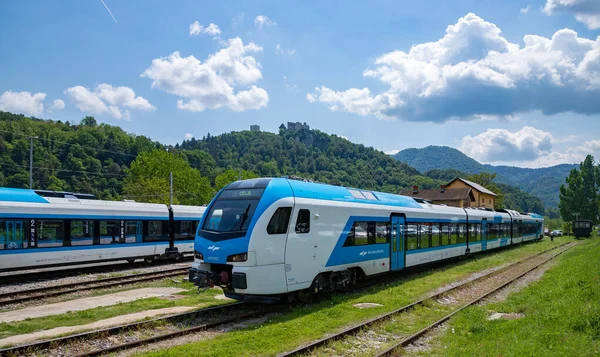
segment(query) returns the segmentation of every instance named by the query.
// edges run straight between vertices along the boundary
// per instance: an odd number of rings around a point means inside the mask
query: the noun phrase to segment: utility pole
[[[576,220],[578,220],[578,216],[579,218],[580,213],[572,213],[576,216]]]
[[[33,180],[32,176],[33,168],[33,141],[34,137],[30,136],[30,154],[29,181],[29,189],[33,189]]]
[[[170,205],[173,205],[173,176],[171,171],[170,174]]]

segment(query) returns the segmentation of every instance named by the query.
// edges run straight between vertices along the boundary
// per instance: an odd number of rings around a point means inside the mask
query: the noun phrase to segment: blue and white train
[[[465,209],[419,202],[410,197],[283,178],[260,178],[234,182],[218,193],[208,207],[197,231],[195,246],[195,260],[189,273],[190,279],[199,287],[221,285],[226,296],[245,301],[273,301],[285,296],[302,298],[322,290],[331,291],[353,287],[358,278],[400,270],[409,267],[542,238],[544,218],[540,215],[506,210],[498,211],[469,208]]]
[[[141,203],[130,201],[108,201],[88,199],[87,195],[55,195],[63,197],[47,197],[49,192],[23,189],[0,188],[0,272],[33,268],[124,260],[132,262],[137,259],[144,259],[150,261],[161,258],[178,258],[188,254],[193,254],[194,236],[199,222],[206,207]]]

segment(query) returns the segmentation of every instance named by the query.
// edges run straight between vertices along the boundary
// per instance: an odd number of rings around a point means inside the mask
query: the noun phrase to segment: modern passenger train
[[[58,194],[48,191],[36,191],[24,189],[0,188],[0,272],[33,268],[123,260],[132,262],[137,259],[153,260],[163,258],[179,258],[187,254],[193,254],[194,237],[198,223],[206,207],[141,203],[130,201],[108,201],[92,199],[92,195]]]
[[[411,197],[284,178],[260,178],[234,182],[218,193],[209,205],[197,231],[195,246],[195,260],[189,272],[190,278],[199,288],[216,285],[222,286],[226,296],[240,300],[266,302],[278,300],[284,296],[303,297],[315,292],[339,290],[352,287],[358,278],[395,271],[410,267],[543,238],[543,220],[542,215],[505,210],[466,209],[419,202]]]

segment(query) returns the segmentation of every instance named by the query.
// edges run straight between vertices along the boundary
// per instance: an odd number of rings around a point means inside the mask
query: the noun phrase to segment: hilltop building
[[[282,123],[279,127],[280,130],[295,132],[305,129],[306,130],[310,130],[310,126],[305,123],[297,122],[295,123],[291,122],[287,122],[287,127]]]
[[[430,201],[435,204],[443,204],[456,207],[475,207],[494,208],[496,194],[488,190],[484,187],[478,184],[462,178],[456,178],[446,185],[442,185],[439,189],[432,189],[424,190],[414,185],[412,189],[406,189],[401,191],[399,195],[403,195]]]
[[[260,126],[258,125],[250,125],[250,131],[256,132],[260,132]]]

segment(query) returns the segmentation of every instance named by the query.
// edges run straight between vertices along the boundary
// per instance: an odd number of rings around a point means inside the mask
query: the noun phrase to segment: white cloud
[[[136,96],[134,91],[128,87],[114,87],[108,84],[99,84],[94,91],[82,86],[75,86],[65,90],[65,94],[69,95],[76,105],[81,111],[99,115],[103,114],[107,114],[119,119],[130,119],[130,113],[126,108],[148,111],[157,109],[144,98],[140,96]]]
[[[290,49],[282,48],[280,44],[277,44],[275,48],[275,54],[278,55],[282,55],[291,56],[295,54],[296,50],[294,49]]]
[[[46,97],[46,93],[39,93],[33,94],[29,92],[13,92],[9,90],[0,95],[0,110],[5,111],[22,114],[35,115],[41,115],[44,111],[44,106],[43,102]]]
[[[185,140],[189,140],[193,138],[194,137],[193,134],[189,133],[186,133],[184,136]]]
[[[526,125],[520,130],[513,133],[503,129],[489,129],[485,132],[474,137],[467,135],[462,140],[460,150],[469,156],[485,162],[492,162],[512,160],[517,161],[531,161],[550,153],[552,149],[553,138],[551,134]]]
[[[392,150],[384,151],[385,154],[390,155],[394,155],[401,151],[402,150],[394,149]]]
[[[587,141],[579,145],[568,147],[562,152],[553,150],[553,144],[571,141],[571,137],[563,138],[556,138],[550,133],[528,126],[516,132],[512,132],[502,129],[489,129],[485,132],[475,136],[468,136],[463,137],[459,150],[480,162],[531,167],[543,167],[566,163],[577,163],[583,161],[586,155],[600,152],[600,140]]]
[[[49,111],[59,111],[65,108],[65,103],[63,100],[59,99],[55,99],[52,103],[51,107],[50,107]]]
[[[448,26],[445,36],[437,41],[414,45],[407,53],[399,50],[384,54],[377,58],[374,67],[364,71],[363,76],[379,80],[389,88],[380,94],[372,94],[369,88],[353,88],[343,91],[335,91],[325,86],[317,87],[314,92],[307,95],[307,100],[323,102],[333,110],[341,109],[364,116],[373,115],[381,119],[395,118],[404,120],[441,122],[449,120],[471,120],[487,116],[509,117],[519,113],[539,110],[544,114],[554,114],[568,111],[586,114],[600,113],[600,47],[600,38],[595,41],[578,37],[576,32],[568,29],[559,30],[550,38],[527,34],[524,38],[524,47],[509,42],[503,37],[498,27],[471,13],[462,18],[454,25]]]
[[[193,36],[203,34],[208,34],[214,36],[221,34],[221,31],[218,25],[211,23],[207,27],[203,27],[197,20],[189,26],[189,32],[190,36]]]
[[[283,76],[284,83],[286,91],[290,92],[294,94],[300,94],[301,92],[298,86],[298,85],[290,83],[289,82],[287,76]]]
[[[261,29],[264,29],[262,28],[267,27],[275,26],[278,25],[266,16],[262,15],[258,15],[254,20],[255,26]]]
[[[547,0],[547,1],[544,7],[544,12],[549,15],[557,13],[571,13],[575,16],[576,20],[583,23],[591,30],[600,29],[600,1],[596,0]]]
[[[527,5],[525,8],[521,8],[520,11],[520,13],[527,14],[530,10],[532,7],[531,5]]]
[[[259,52],[263,49],[251,42],[246,46],[240,38],[229,39],[226,47],[208,57],[204,63],[193,56],[183,57],[176,51],[167,57],[158,58],[153,60],[151,66],[144,71],[141,76],[153,79],[152,88],[157,88],[183,98],[177,101],[178,108],[193,111],[201,111],[223,107],[228,107],[235,111],[242,111],[250,109],[258,109],[266,106],[268,102],[268,95],[265,90],[254,85],[262,76],[260,64],[248,53]]]

